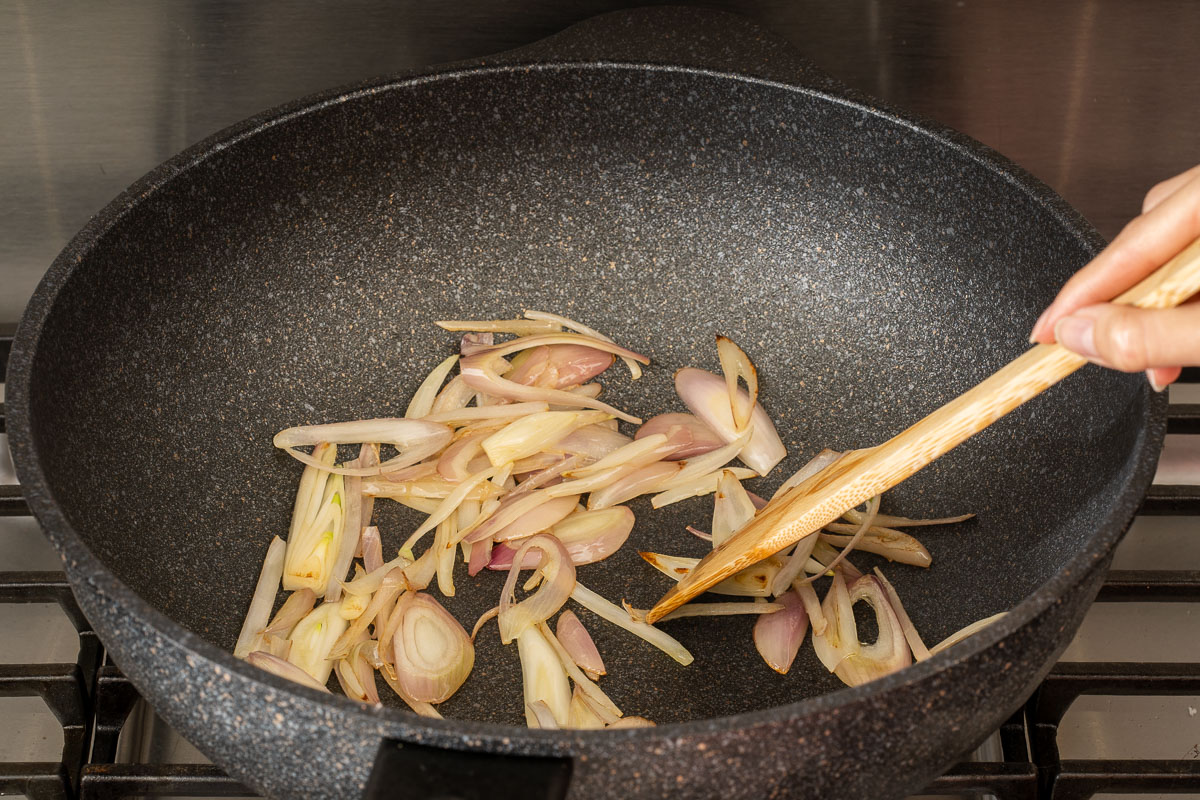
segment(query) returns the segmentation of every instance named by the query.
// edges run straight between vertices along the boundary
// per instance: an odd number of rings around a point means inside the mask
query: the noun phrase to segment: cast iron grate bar
[[[1037,800],[1036,768],[1029,763],[987,762],[964,762],[955,766],[946,774],[939,777],[919,794],[945,795],[990,794],[1000,800]]]
[[[1200,434],[1200,404],[1174,404],[1169,407],[1167,429],[1167,434]]]
[[[1200,602],[1200,571],[1130,570],[1113,570],[1109,574],[1097,597],[1097,601],[1122,602]]]
[[[1059,771],[1049,786],[1046,800],[1089,800],[1099,793],[1135,792],[1140,794],[1159,793],[1200,793],[1200,760],[1067,760],[1061,762]]]
[[[4,383],[6,376],[6,372],[16,328],[16,323],[0,323],[0,383]]]
[[[1051,800],[1085,800],[1099,789],[1088,787],[1116,785],[1104,782],[1092,783],[1094,776],[1107,776],[1137,791],[1168,791],[1170,776],[1162,772],[1164,765],[1196,762],[1097,759],[1071,762],[1061,761],[1057,738],[1058,728],[1064,716],[1075,700],[1084,695],[1139,696],[1174,696],[1200,693],[1200,663],[1082,662],[1061,662],[1056,664],[1027,704],[1031,750],[1040,775],[1041,797]],[[1174,773],[1185,789],[1200,787],[1186,774]],[[1059,779],[1066,773],[1068,763],[1079,774],[1060,786]],[[1145,780],[1141,784],[1135,781],[1133,775],[1141,775]]]
[[[1156,485],[1150,487],[1137,513],[1148,516],[1200,516],[1200,485]]]
[[[81,781],[80,800],[114,800],[143,795],[155,796],[252,797],[257,796],[243,785],[227,776],[216,766],[201,764],[167,765],[143,764],[96,764],[85,766]]]
[[[129,680],[114,665],[104,664],[98,671],[95,694],[95,715],[93,731],[91,763],[112,763],[116,761],[118,739],[122,729],[140,696]]]
[[[40,762],[10,762],[0,764],[0,795],[20,794],[32,800],[75,800],[75,795],[64,763]]]
[[[0,516],[30,516],[30,511],[18,485],[0,485]]]
[[[0,572],[0,603],[43,603],[54,602],[58,604],[79,633],[91,632],[91,626],[76,603],[65,574],[61,572],[30,571],[32,572]]]

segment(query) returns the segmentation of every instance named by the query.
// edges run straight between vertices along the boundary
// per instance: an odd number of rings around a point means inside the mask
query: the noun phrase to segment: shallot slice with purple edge
[[[776,602],[784,605],[784,610],[773,614],[762,615],[757,621],[754,628],[753,637],[756,648],[765,661],[772,669],[781,674],[787,674],[798,652],[808,627],[808,614],[797,591],[789,591],[776,598]]]
[[[634,439],[638,439],[657,434],[662,434],[677,448],[663,460],[680,460],[702,455],[716,449],[726,443],[714,430],[693,414],[674,412],[657,415],[648,419],[639,427]]]
[[[556,626],[555,634],[559,641],[575,663],[580,667],[589,678],[596,680],[606,673],[605,665],[593,640],[574,612],[568,610],[560,614]]]
[[[690,411],[706,424],[726,442],[734,442],[741,434],[735,424],[725,380],[721,377],[697,368],[683,368],[675,374],[676,391]],[[761,475],[766,475],[786,454],[786,450],[773,424],[760,404],[754,402],[748,426],[753,435],[738,456],[746,465]],[[738,396],[749,399],[744,390],[738,389]]]

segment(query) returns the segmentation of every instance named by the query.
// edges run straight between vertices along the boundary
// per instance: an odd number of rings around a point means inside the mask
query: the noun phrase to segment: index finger
[[[1200,235],[1200,176],[1196,176],[1149,211],[1131,221],[1104,251],[1068,281],[1034,326],[1031,341],[1046,343],[1054,342],[1053,330],[1056,322],[1079,308],[1110,300],[1135,284],[1170,259]]]

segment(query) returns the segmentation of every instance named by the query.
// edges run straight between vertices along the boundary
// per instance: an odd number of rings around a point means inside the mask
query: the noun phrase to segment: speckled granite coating
[[[806,647],[789,677],[775,676],[752,651],[749,620],[683,621],[669,627],[698,657],[687,669],[607,624],[588,624],[611,671],[604,687],[625,710],[665,723],[655,730],[550,734],[522,729],[516,651],[481,635],[475,675],[444,708],[446,722],[423,721],[397,708],[369,710],[287,684],[228,657],[268,539],[286,530],[299,465],[270,447],[271,434],[288,425],[402,413],[416,381],[454,345],[430,320],[546,309],[581,318],[655,360],[635,386],[617,368],[605,378],[607,400],[639,414],[678,409],[670,376],[679,365],[716,366],[713,333],[734,337],[757,361],[766,404],[792,454],[762,493],[823,446],[845,448],[880,442],[1022,352],[1029,326],[1060,283],[1101,245],[1093,231],[1045,187],[978,144],[840,90],[763,33],[732,17],[676,8],[603,16],[517,54],[419,76],[376,81],[269,112],[200,144],[153,172],[100,213],[57,260],[34,297],[14,345],[8,390],[13,454],[32,506],[61,552],[82,606],[122,667],[169,721],[230,773],[274,797],[358,797],[381,737],[574,759],[571,797],[899,797],[921,786],[996,727],[1030,692],[1078,624],[1150,478],[1163,433],[1164,398],[1147,392],[1144,380],[1088,367],[892,492],[888,509],[914,513],[977,511],[977,521],[921,535],[936,559],[932,569],[889,568],[908,609],[931,643],[978,617],[1016,606],[1005,621],[935,659],[860,689],[840,689]],[[666,587],[634,549],[700,554],[705,545],[682,530],[709,517],[708,499],[653,512],[640,502],[632,545],[607,562],[580,569],[580,580],[609,597],[647,607]],[[462,577],[450,610],[467,624],[496,601],[502,576]],[[390,547],[413,521],[382,501],[376,510]]]

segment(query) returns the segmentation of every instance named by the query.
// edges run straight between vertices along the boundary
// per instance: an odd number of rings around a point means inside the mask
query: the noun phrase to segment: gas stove
[[[390,5],[176,0],[150,7],[132,1],[66,9],[18,0],[0,9],[0,174],[0,381],[15,323],[40,274],[87,217],[150,167],[222,126],[297,96],[378,74],[491,53],[530,42],[588,16],[632,4],[601,0],[566,5],[537,0]],[[705,4],[740,12],[791,40],[816,63],[850,86],[951,125],[993,146],[1053,186],[1108,237],[1136,212],[1145,188],[1200,161],[1200,53],[1194,48],[1200,5],[1182,1],[1148,4],[1071,0],[1051,5],[801,0],[787,5],[730,1]],[[1077,637],[1028,703],[974,756],[934,782],[927,794],[1029,800],[1200,797],[1200,637],[1194,636],[1200,574],[1200,370],[1189,370],[1172,392],[1168,436],[1156,481]],[[201,797],[251,796],[159,720],[112,663],[71,597],[59,561],[25,506],[0,434],[0,792],[36,798]]]

